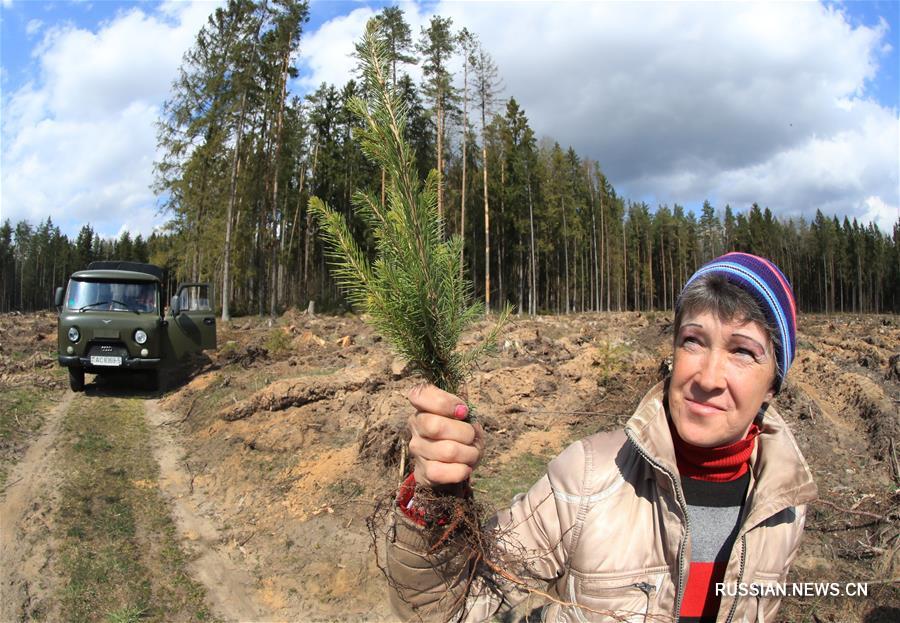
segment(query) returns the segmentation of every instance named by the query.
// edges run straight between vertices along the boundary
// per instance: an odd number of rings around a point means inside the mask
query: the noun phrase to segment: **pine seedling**
[[[362,42],[355,46],[363,68],[366,98],[356,97],[349,102],[349,108],[364,124],[354,132],[365,155],[386,172],[386,205],[371,192],[356,191],[351,199],[354,210],[374,235],[375,259],[371,263],[352,235],[345,218],[314,196],[308,206],[318,220],[336,281],[356,310],[409,362],[410,368],[438,387],[453,394],[458,392],[480,357],[496,349],[497,335],[507,320],[511,309],[506,305],[497,322],[481,342],[464,352],[457,347],[461,333],[484,314],[484,305],[473,301],[472,285],[462,277],[461,262],[462,237],[456,236],[445,239],[443,223],[437,212],[438,171],[432,169],[423,186],[417,175],[412,149],[403,136],[407,110],[390,85],[388,51],[373,22],[369,22]]]
[[[510,307],[504,308],[497,323],[479,343],[465,352],[457,348],[461,333],[484,313],[484,306],[473,300],[472,285],[463,278],[461,256],[463,241],[458,235],[445,240],[443,224],[437,212],[438,171],[432,170],[423,184],[417,176],[413,152],[403,135],[407,112],[398,96],[389,86],[388,53],[372,21],[356,51],[362,62],[366,99],[353,98],[348,106],[363,123],[355,134],[365,155],[385,172],[386,200],[384,206],[373,193],[356,192],[352,199],[354,210],[373,233],[375,257],[371,263],[354,239],[345,219],[317,198],[310,200],[310,208],[317,218],[333,265],[333,275],[352,304],[424,378],[445,391],[458,395],[478,358],[496,348],[497,335],[508,319]],[[416,487],[416,505],[426,520],[426,541],[432,544],[427,560],[452,537],[462,539],[454,542],[469,558],[470,569],[481,568],[477,561],[486,561],[495,555],[496,536],[483,526],[484,506],[467,494],[465,484],[443,488]],[[375,544],[376,562],[390,584],[399,589],[378,559],[378,531],[388,524],[385,514],[395,512],[395,491],[381,498],[366,523]]]

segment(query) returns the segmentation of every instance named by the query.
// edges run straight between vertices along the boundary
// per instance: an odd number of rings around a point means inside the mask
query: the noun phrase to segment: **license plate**
[[[90,361],[92,365],[101,366],[122,366],[122,357],[106,356],[91,356]]]

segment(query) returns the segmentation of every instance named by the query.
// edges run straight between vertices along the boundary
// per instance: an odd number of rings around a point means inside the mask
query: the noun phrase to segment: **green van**
[[[85,372],[99,374],[115,371],[142,371],[151,375],[153,387],[159,387],[162,374],[191,354],[216,348],[216,325],[209,284],[197,283],[180,284],[171,299],[168,311],[163,310],[163,270],[155,265],[133,262],[104,261],[91,263],[87,269],[72,274],[66,287],[57,287],[55,294],[55,304],[58,310],[58,362],[68,368],[70,387],[75,392],[84,391]]]

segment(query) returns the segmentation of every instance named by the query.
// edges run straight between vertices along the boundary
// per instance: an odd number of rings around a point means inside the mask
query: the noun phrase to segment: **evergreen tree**
[[[439,176],[437,209],[439,218],[443,218],[443,195],[445,120],[449,109],[455,105],[457,95],[452,83],[452,75],[449,69],[450,60],[456,48],[456,39],[451,30],[453,20],[435,15],[431,19],[427,28],[422,28],[418,49],[423,61],[423,71],[427,80],[423,90],[426,97],[431,103],[436,127],[436,166]]]
[[[475,95],[481,115],[482,143],[483,195],[485,276],[484,280],[485,288],[485,308],[486,312],[490,310],[491,281],[490,276],[490,211],[488,179],[487,128],[487,117],[493,114],[493,109],[499,89],[498,71],[490,56],[479,42],[475,55],[476,60],[474,69]]]
[[[15,291],[15,265],[14,260],[15,246],[13,240],[13,229],[9,219],[6,219],[0,227],[0,311],[7,312],[14,308],[14,300],[13,295]]]
[[[462,55],[463,65],[463,106],[462,110],[461,147],[460,218],[460,235],[465,239],[465,230],[467,206],[467,176],[468,162],[467,151],[469,132],[468,107],[469,97],[469,70],[474,67],[476,60],[474,54],[476,47],[476,38],[468,29],[463,28],[458,35],[458,47]],[[464,253],[465,243],[460,251],[461,255],[460,270],[464,267]]]
[[[456,393],[478,355],[493,347],[508,310],[482,344],[465,353],[458,353],[457,346],[462,330],[479,316],[481,311],[478,305],[469,303],[470,286],[458,278],[459,247],[462,241],[457,235],[445,241],[442,220],[436,210],[440,175],[434,170],[423,186],[416,175],[413,153],[405,139],[405,121],[399,98],[390,85],[388,60],[384,43],[377,38],[375,24],[370,24],[358,52],[364,63],[369,101],[354,97],[350,106],[366,126],[358,132],[363,151],[387,172],[387,206],[385,210],[372,193],[356,192],[353,206],[375,233],[377,253],[374,263],[369,262],[352,235],[345,219],[316,197],[311,201],[310,208],[317,216],[331,251],[339,283],[357,308],[370,315],[372,323],[426,379],[448,392]]]
[[[411,29],[404,16],[404,12],[399,6],[387,6],[375,17],[377,30],[377,35],[384,43],[391,70],[391,87],[395,89],[398,83],[397,72],[397,64],[417,64],[417,58],[411,54],[415,49],[412,39]]]
[[[703,243],[702,245],[704,262],[712,259],[722,254],[722,248],[720,226],[718,218],[712,205],[707,200],[703,203],[700,221],[700,226],[703,237]]]

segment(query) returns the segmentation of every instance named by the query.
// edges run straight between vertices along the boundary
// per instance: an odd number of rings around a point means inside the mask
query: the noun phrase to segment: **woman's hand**
[[[417,412],[408,419],[411,436],[409,444],[409,452],[414,461],[414,474],[417,485],[439,487],[465,482],[481,459],[484,451],[484,432],[480,424],[462,421],[469,412],[463,400],[430,384],[423,384],[411,389],[408,399]]]

